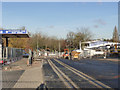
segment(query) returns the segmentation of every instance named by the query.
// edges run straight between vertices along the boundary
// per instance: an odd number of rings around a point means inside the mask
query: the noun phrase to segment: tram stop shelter
[[[29,32],[26,31],[28,30],[23,30],[17,29],[13,30],[15,29],[10,30],[12,29],[8,30],[0,30],[0,62],[2,59],[2,38],[6,38],[6,47],[9,47],[8,46],[8,38],[29,38]],[[7,49],[8,48],[6,48],[6,49]]]

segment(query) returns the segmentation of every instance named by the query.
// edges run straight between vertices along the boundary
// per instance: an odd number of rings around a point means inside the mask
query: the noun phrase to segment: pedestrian
[[[31,65],[32,65],[34,57],[33,56],[34,54],[32,50],[31,53]]]
[[[70,60],[72,57],[72,53],[70,51],[70,55],[69,53],[70,56]]]
[[[39,51],[39,56],[40,58],[41,54]]]
[[[28,62],[27,63],[29,67],[32,63],[32,53],[30,49],[29,48],[29,53]]]
[[[114,46],[113,43],[110,47],[110,49],[114,49]]]

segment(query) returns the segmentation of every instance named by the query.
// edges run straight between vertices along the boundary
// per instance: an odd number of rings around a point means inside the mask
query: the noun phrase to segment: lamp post
[[[37,36],[37,57],[38,55],[38,34]]]
[[[60,56],[60,40],[59,42],[59,58]]]

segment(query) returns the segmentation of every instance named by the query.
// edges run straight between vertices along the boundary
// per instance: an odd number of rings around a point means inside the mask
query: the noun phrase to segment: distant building
[[[113,34],[113,42],[119,42],[119,36],[116,26],[115,26]]]
[[[100,40],[95,40],[93,41],[81,42],[84,43],[84,49],[88,49],[99,48],[105,46],[109,47],[108,48],[112,45],[119,44],[115,42],[111,42]]]

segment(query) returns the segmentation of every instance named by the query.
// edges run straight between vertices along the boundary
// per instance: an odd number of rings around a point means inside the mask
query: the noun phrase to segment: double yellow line
[[[110,87],[95,79],[91,77],[76,69],[60,61],[56,59],[53,59],[60,64],[74,73],[79,76],[83,78],[89,82],[94,85],[98,88],[112,88]]]

